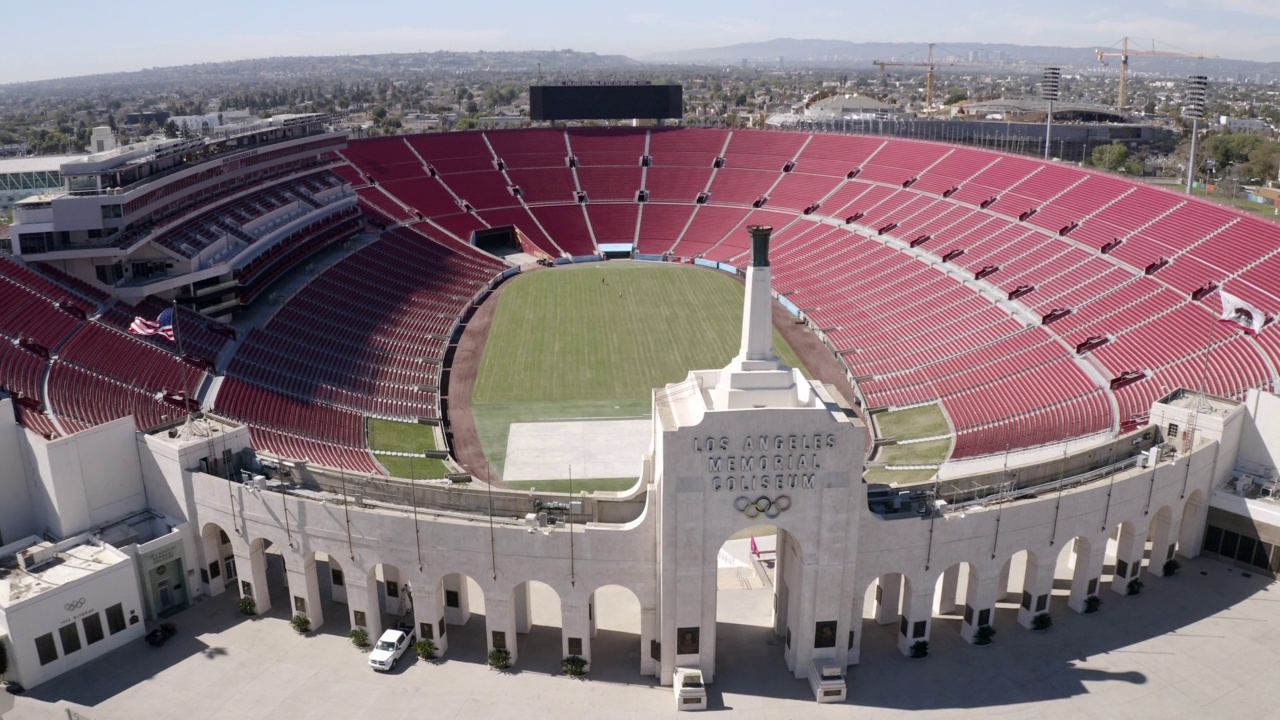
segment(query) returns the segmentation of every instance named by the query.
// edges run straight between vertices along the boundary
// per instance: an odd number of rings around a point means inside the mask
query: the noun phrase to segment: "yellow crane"
[[[934,93],[934,72],[936,64],[934,58],[934,43],[929,43],[927,61],[923,62],[902,62],[874,60],[873,64],[879,67],[884,73],[887,67],[927,67],[926,108],[932,108]]]
[[[1199,59],[1203,59],[1210,56],[1202,53],[1158,50],[1154,49],[1154,41],[1150,50],[1130,50],[1129,45],[1130,38],[1126,36],[1121,41],[1121,49],[1117,51],[1113,49],[1095,49],[1096,54],[1099,60],[1104,66],[1109,64],[1105,58],[1110,57],[1120,57],[1119,82],[1117,109],[1125,109],[1128,99],[1128,90],[1127,85],[1129,60],[1130,56],[1153,57],[1187,57]]]

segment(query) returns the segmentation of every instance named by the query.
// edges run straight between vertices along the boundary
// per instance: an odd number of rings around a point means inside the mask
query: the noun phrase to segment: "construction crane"
[[[882,72],[886,72],[886,68],[891,66],[898,67],[927,67],[926,108],[931,108],[933,104],[934,90],[934,73],[936,64],[934,58],[934,43],[929,43],[928,48],[927,62],[899,62],[874,60],[873,64],[879,67]]]
[[[1120,57],[1119,84],[1117,109],[1125,109],[1128,99],[1128,90],[1127,86],[1129,59],[1131,56],[1152,57],[1187,57],[1199,59],[1204,59],[1211,56],[1201,53],[1174,51],[1163,51],[1154,49],[1154,39],[1151,50],[1130,50],[1129,45],[1130,38],[1126,36],[1121,41],[1122,48],[1118,51],[1111,49],[1095,49],[1096,54],[1100,62],[1105,66],[1109,65],[1105,57]]]

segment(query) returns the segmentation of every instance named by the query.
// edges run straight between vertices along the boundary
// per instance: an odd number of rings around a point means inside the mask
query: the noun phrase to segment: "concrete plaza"
[[[806,682],[794,680],[784,668],[781,641],[768,630],[771,591],[723,589],[719,592],[719,663],[716,683],[709,688],[713,708],[743,718],[898,718],[913,710],[913,717],[1092,718],[1275,718],[1280,712],[1280,593],[1273,582],[1212,560],[1190,560],[1174,579],[1147,575],[1145,591],[1133,598],[1102,592],[1104,603],[1097,615],[1078,615],[1065,607],[1065,597],[1055,593],[1051,608],[1056,624],[1046,633],[1031,632],[1015,624],[1016,606],[1001,602],[995,622],[998,633],[990,647],[971,647],[959,638],[959,618],[945,615],[934,619],[929,658],[909,661],[894,648],[896,627],[863,622],[862,664],[850,670],[848,704],[816,706]],[[205,600],[173,618],[180,634],[158,650],[139,642],[18,697],[0,694],[0,712],[6,720],[67,718],[69,708],[92,720],[135,718],[165,719],[412,718],[644,718],[673,714],[672,692],[639,675],[638,606],[629,592],[602,590],[598,596],[599,635],[592,644],[595,660],[585,681],[567,678],[559,672],[558,601],[547,586],[533,585],[534,631],[519,638],[520,662],[511,672],[493,672],[484,665],[484,620],[478,592],[472,592],[474,616],[465,627],[451,627],[448,658],[432,664],[407,657],[392,673],[376,674],[344,637],[347,627],[341,606],[328,608],[329,625],[304,638],[289,628],[282,600],[268,616],[250,621],[239,616],[230,595]]]

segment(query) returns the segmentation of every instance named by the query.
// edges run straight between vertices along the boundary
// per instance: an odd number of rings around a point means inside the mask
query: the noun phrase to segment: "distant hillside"
[[[839,40],[780,38],[766,41],[640,56],[640,60],[663,63],[700,64],[737,64],[743,61],[759,65],[776,65],[781,56],[785,66],[863,68],[875,60],[922,61],[927,57],[927,43],[900,43],[854,42]],[[1024,65],[1036,70],[1042,65],[1056,65],[1072,68],[1098,68],[1100,64],[1093,48],[1078,48],[979,43],[947,43],[935,47],[935,60],[983,60],[1013,67]],[[1280,78],[1280,64],[1216,58],[1161,58],[1133,57],[1130,64],[1131,70],[1171,75],[1199,73],[1217,77],[1233,77],[1239,73],[1250,78],[1261,72],[1264,81]],[[1118,58],[1108,58],[1112,66],[1118,63]]]
[[[240,79],[323,80],[330,81],[369,78],[401,78],[415,75],[454,72],[491,72],[529,75],[537,72],[540,64],[544,73],[614,71],[643,67],[642,63],[621,55],[602,55],[565,50],[554,51],[474,52],[445,51],[424,53],[300,57],[279,57],[145,69],[140,71],[82,76],[0,86],[0,92],[44,92],[132,90],[219,84],[233,85]]]

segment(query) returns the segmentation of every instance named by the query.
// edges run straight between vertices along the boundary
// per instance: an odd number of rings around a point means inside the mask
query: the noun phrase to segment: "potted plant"
[[[1142,591],[1144,584],[1142,580],[1135,577],[1128,582],[1127,587],[1127,594],[1131,596],[1138,595]]]
[[[1051,627],[1053,622],[1052,617],[1048,612],[1042,612],[1032,617],[1032,629],[1039,631],[1046,631]]]
[[[437,656],[437,647],[433,640],[429,639],[424,639],[414,643],[414,649],[419,658],[423,660],[434,660]]]
[[[305,634],[311,629],[311,623],[308,616],[302,613],[297,613],[291,618],[290,623],[294,630],[299,634]]]
[[[368,647],[369,643],[369,635],[367,630],[362,627],[358,626],[351,629],[349,633],[349,637],[353,645],[362,649]]]
[[[498,670],[504,670],[510,668],[511,664],[511,654],[509,650],[502,648],[496,648],[488,652],[487,659],[487,664],[492,668]]]
[[[1099,607],[1103,603],[1097,594],[1086,597],[1084,604],[1084,613],[1089,614],[1097,612]]]
[[[974,640],[974,644],[980,646],[985,646],[991,644],[993,636],[996,634],[996,630],[991,624],[979,626],[975,631]]]
[[[256,614],[256,602],[252,596],[241,596],[237,602],[237,606],[241,614],[247,616],[252,616]]]
[[[929,641],[921,639],[914,642],[909,649],[909,658],[914,659],[921,659],[927,657],[929,650]]]
[[[572,677],[578,677],[585,674],[588,661],[583,657],[576,655],[570,655],[562,660],[561,664],[561,668],[564,673]]]
[[[1179,562],[1171,558],[1164,563],[1162,567],[1162,573],[1164,577],[1170,577],[1176,575],[1181,566]]]

